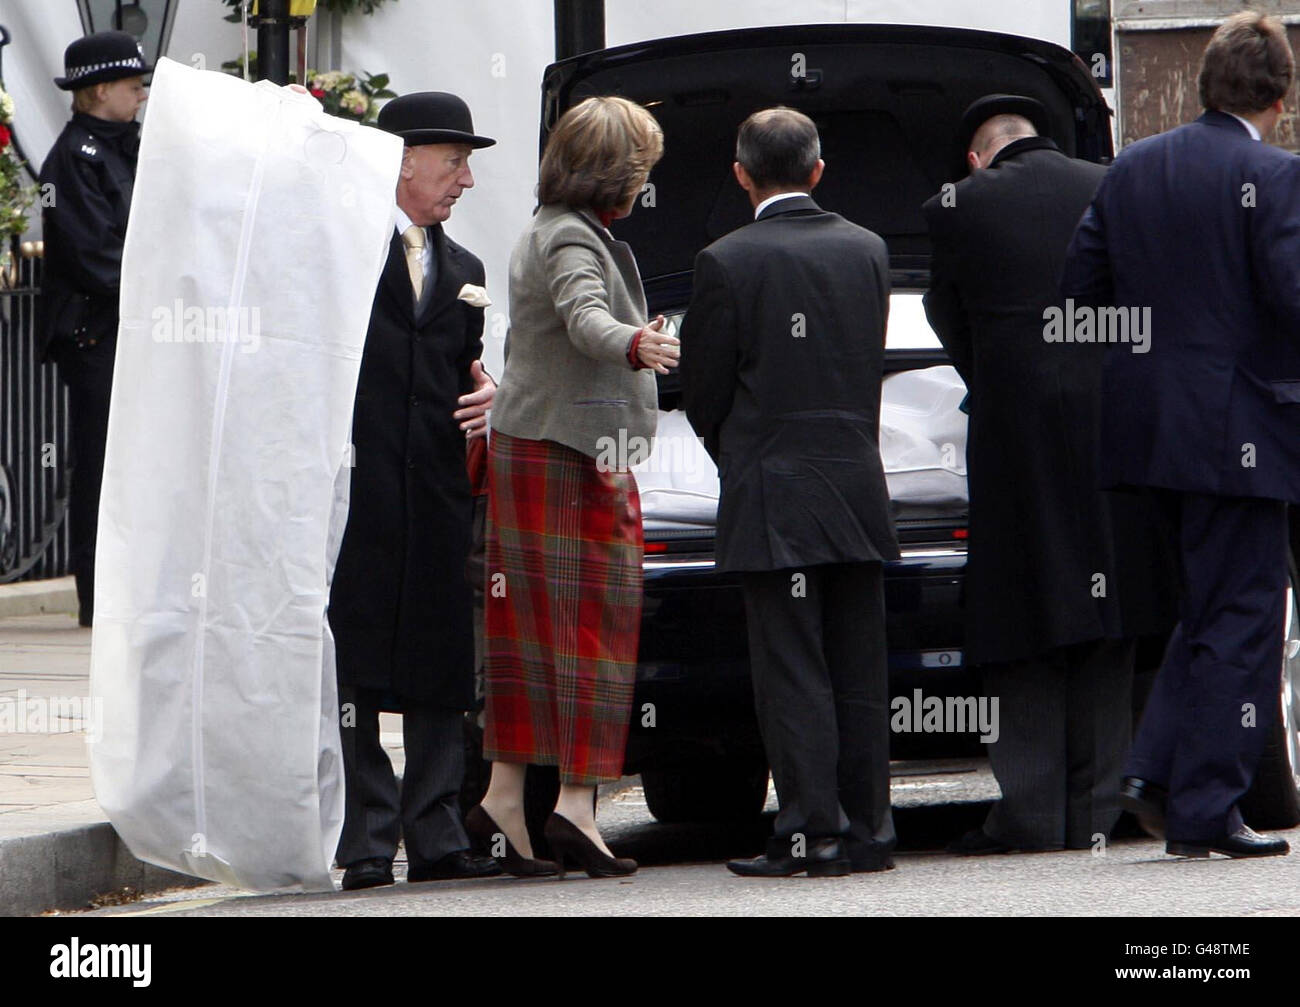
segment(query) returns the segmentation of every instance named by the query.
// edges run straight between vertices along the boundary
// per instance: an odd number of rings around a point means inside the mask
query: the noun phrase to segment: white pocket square
[[[466,302],[474,307],[485,308],[492,304],[484,287],[466,283],[462,287],[457,295],[458,299]]]

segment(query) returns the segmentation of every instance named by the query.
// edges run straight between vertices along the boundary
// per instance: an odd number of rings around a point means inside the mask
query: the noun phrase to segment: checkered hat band
[[[144,62],[138,55],[130,58],[67,68],[66,79],[72,81],[92,73],[107,69],[119,67],[144,69]]]

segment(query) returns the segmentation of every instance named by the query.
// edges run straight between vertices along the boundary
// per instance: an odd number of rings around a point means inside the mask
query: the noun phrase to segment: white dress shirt
[[[1249,132],[1252,138],[1257,141],[1262,141],[1262,137],[1258,129],[1253,123],[1246,119],[1233,113],[1228,113],[1244,125]]]
[[[755,219],[770,205],[777,201],[798,196],[805,196],[809,194],[799,191],[793,192],[782,192],[768,197],[762,201],[756,206],[754,214]]]

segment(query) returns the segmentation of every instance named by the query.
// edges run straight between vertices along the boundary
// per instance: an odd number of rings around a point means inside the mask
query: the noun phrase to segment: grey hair
[[[807,115],[787,107],[779,106],[754,112],[740,125],[736,146],[736,159],[759,187],[764,189],[782,186],[805,187],[821,155],[820,139],[815,125]]]

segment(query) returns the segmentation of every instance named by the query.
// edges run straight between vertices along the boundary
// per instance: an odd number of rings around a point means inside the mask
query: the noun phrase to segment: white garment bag
[[[123,260],[120,325],[99,519],[91,688],[104,710],[103,734],[91,750],[95,796],[134,855],[153,864],[254,890],[331,888],[329,869],[343,818],[343,787],[333,643],[325,615],[332,572],[346,518],[353,400],[373,296],[388,250],[402,142],[377,129],[327,116],[311,97],[162,59],[154,73]]]
[[[918,506],[942,507],[960,505],[963,511],[968,500],[966,465],[967,415],[959,410],[967,392],[964,383],[951,364],[898,372],[882,380],[880,419],[880,450],[891,498],[897,507]]]

